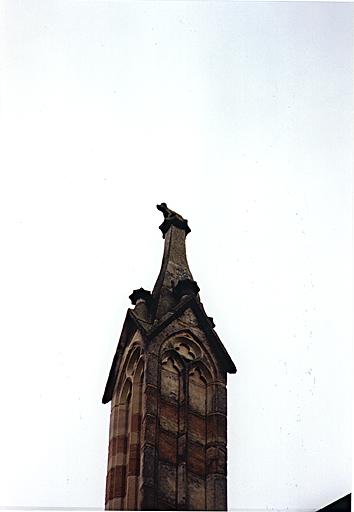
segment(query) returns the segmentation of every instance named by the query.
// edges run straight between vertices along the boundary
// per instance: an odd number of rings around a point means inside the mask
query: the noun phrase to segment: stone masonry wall
[[[227,504],[226,487],[226,414],[226,374],[220,366],[205,334],[199,327],[193,312],[188,309],[181,317],[173,321],[145,346],[139,332],[135,334],[122,357],[112,402],[106,495],[106,510],[226,510]]]

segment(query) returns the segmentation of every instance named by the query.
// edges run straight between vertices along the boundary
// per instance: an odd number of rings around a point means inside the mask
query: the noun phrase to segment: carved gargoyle
[[[184,220],[182,216],[168,208],[166,202],[165,204],[164,202],[159,205],[156,205],[157,209],[163,213],[165,219],[171,220],[171,219],[175,217],[182,221]]]
[[[186,234],[190,233],[190,229],[188,226],[188,221],[181,216],[181,215],[174,211],[168,208],[166,203],[161,203],[160,205],[156,205],[157,209],[163,213],[164,217],[164,221],[160,228],[162,232],[164,237],[167,231],[172,224],[180,228],[185,230]]]

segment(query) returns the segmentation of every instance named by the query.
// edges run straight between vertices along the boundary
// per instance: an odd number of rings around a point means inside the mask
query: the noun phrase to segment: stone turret
[[[199,288],[189,268],[186,255],[185,239],[190,230],[187,220],[163,204],[156,206],[165,216],[160,228],[164,239],[164,252],[160,272],[152,292],[139,288],[129,296],[135,308],[128,310],[103,397],[103,403],[111,402],[110,434],[106,491],[106,509],[167,510],[223,510],[227,509],[226,472],[227,419],[226,380],[227,373],[236,373],[235,366],[215,331],[213,319],[207,316],[199,296]]]

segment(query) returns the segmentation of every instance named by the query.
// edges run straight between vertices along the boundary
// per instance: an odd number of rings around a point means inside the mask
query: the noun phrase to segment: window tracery
[[[213,379],[213,369],[208,357],[199,342],[188,334],[181,333],[170,338],[163,343],[160,350],[160,394],[159,417],[159,458],[158,467],[160,492],[161,496],[173,496],[175,501],[165,505],[177,508],[206,509],[206,464],[207,418],[208,410],[211,403],[211,395]]]

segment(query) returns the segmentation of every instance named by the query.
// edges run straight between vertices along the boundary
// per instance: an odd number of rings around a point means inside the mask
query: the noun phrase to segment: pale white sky
[[[100,402],[132,290],[141,286],[152,290],[162,259],[161,215],[154,206],[163,200],[188,219],[192,230],[186,241],[190,267],[199,285],[207,314],[214,317],[218,334],[238,367],[238,373],[229,377],[229,508],[317,509],[351,491],[351,379],[352,361],[351,328],[351,222],[353,5],[348,3],[282,3],[162,1],[121,2],[60,0],[3,0],[0,5],[0,170],[0,260],[1,341],[0,382],[2,413],[0,444],[0,506],[103,507],[108,443],[109,408]]]

